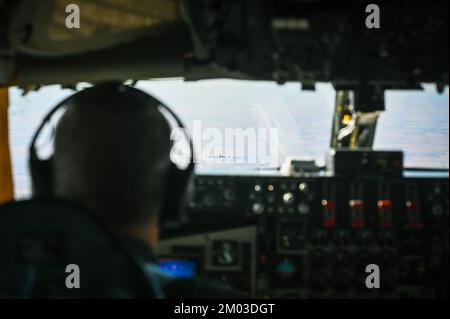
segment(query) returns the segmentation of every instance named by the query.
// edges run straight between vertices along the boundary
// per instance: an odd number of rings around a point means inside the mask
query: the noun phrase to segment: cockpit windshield
[[[199,172],[223,169],[231,172],[242,169],[255,169],[272,170],[278,168],[287,157],[316,160],[322,166],[325,155],[329,149],[335,97],[335,92],[331,84],[317,84],[315,91],[300,90],[299,84],[289,83],[281,86],[271,82],[228,80],[209,80],[194,82],[185,82],[181,79],[166,79],[162,80],[139,81],[136,86],[160,99],[178,113],[193,137]],[[433,85],[424,85],[424,91],[386,91],[386,111],[381,114],[376,132],[374,148],[379,149],[395,149],[405,151],[405,167],[449,169],[449,88],[439,95]],[[58,102],[74,92],[57,86],[48,86],[24,95],[22,89],[10,88],[10,133],[16,194],[17,197],[27,197],[31,191],[27,163],[29,142],[33,133],[45,114]]]

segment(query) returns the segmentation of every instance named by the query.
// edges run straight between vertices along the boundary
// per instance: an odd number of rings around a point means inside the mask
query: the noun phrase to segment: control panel
[[[401,177],[388,179],[376,177],[330,177],[322,176],[303,178],[276,176],[204,176],[197,176],[195,192],[189,203],[188,217],[191,228],[215,225],[225,227],[238,224],[249,225],[254,231],[243,240],[227,231],[222,231],[223,241],[210,244],[208,248],[211,252],[209,262],[240,271],[239,278],[254,278],[246,281],[249,286],[244,292],[254,297],[269,298],[431,298],[448,296],[449,276],[449,233],[448,178]],[[374,287],[367,284],[367,279],[372,274],[368,269],[374,265],[378,268],[379,285]],[[254,267],[233,268],[237,256],[250,259]],[[242,289],[241,285],[235,284],[236,289]]]
[[[160,262],[166,263],[171,261],[170,265],[171,267],[170,274],[180,277],[201,276],[229,286],[240,292],[243,297],[250,297],[255,296],[256,252],[256,227],[251,226],[219,231],[207,232],[197,235],[185,236],[163,240],[158,246],[158,254]],[[192,265],[192,270],[188,276],[178,269],[182,265],[188,262]]]

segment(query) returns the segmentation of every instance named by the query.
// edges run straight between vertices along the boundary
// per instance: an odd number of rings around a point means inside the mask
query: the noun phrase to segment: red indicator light
[[[361,229],[365,227],[365,224],[363,219],[354,219],[352,222],[352,228],[359,229]]]
[[[349,203],[350,208],[355,210],[362,209],[364,205],[362,200],[350,200]]]
[[[381,210],[387,210],[391,208],[392,206],[391,200],[385,199],[383,200],[379,200],[377,203],[378,209]]]
[[[326,210],[334,210],[336,206],[334,201],[326,200],[325,199],[321,201],[323,208]]]
[[[327,228],[334,228],[336,225],[336,219],[332,218],[325,220],[324,223],[324,227]]]

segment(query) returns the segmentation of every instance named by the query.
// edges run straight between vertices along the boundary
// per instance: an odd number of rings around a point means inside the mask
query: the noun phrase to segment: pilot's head
[[[121,90],[117,83],[104,83],[79,93],[76,105],[70,105],[58,124],[55,137],[54,166],[54,180],[55,192],[58,197],[78,202],[88,208],[112,229],[117,232],[141,238],[152,244],[156,243],[158,236],[157,220],[162,204],[169,165],[170,141],[170,128],[166,119],[156,107],[151,107],[146,96],[133,89]]]

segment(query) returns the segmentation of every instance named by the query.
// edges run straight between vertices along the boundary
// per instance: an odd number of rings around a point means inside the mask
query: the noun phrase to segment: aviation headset
[[[168,178],[160,216],[160,223],[163,225],[176,225],[182,222],[182,212],[184,207],[185,197],[195,165],[194,158],[193,142],[179,117],[166,105],[152,96],[142,91],[118,82],[111,82],[102,84],[80,91],[65,99],[53,108],[45,117],[34,135],[30,146],[29,155],[29,163],[32,186],[33,197],[40,198],[51,198],[55,197],[54,191],[53,170],[53,155],[46,159],[39,159],[36,143],[45,127],[51,123],[53,117],[57,112],[70,103],[74,107],[81,101],[85,91],[90,90],[96,90],[100,87],[109,86],[109,89],[116,90],[121,94],[132,96],[136,95],[142,98],[149,106],[163,109],[172,117],[176,124],[184,134],[190,149],[189,161],[185,169],[179,168],[175,163],[171,161],[168,173]],[[52,136],[54,139],[54,130]]]

